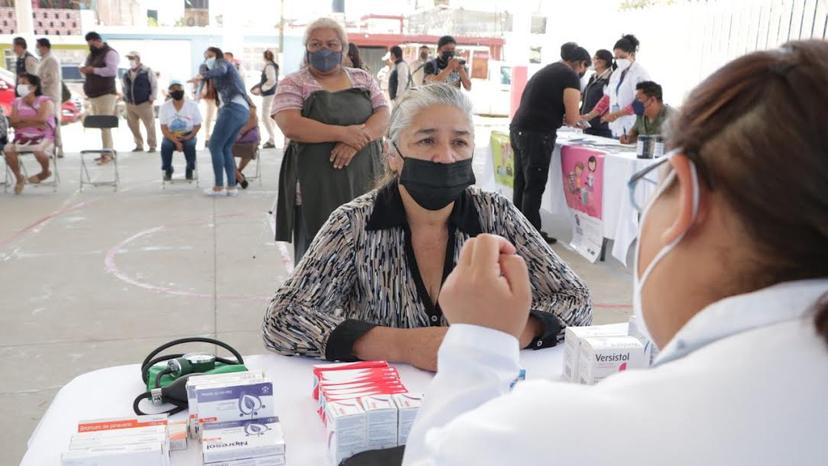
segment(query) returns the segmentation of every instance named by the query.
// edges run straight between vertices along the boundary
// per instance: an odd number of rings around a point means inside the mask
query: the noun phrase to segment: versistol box
[[[583,384],[594,384],[615,373],[631,369],[647,368],[645,360],[644,347],[638,339],[628,336],[612,336],[610,337],[587,337],[582,341],[579,374],[579,382]]]
[[[253,380],[234,382],[229,382],[225,385],[209,385],[205,387],[197,386],[194,391],[198,405],[198,422],[199,426],[210,423],[216,423],[267,418],[275,416],[274,405],[274,393],[273,384],[268,378],[261,380]]]
[[[583,339],[589,337],[612,336],[619,336],[626,335],[626,331],[620,328],[616,325],[598,325],[594,326],[571,327],[566,327],[565,332],[564,359],[564,380],[579,383],[579,374],[581,347]]]
[[[398,445],[405,445],[409,434],[420,407],[422,405],[423,395],[416,393],[405,393],[403,394],[397,394],[390,396],[398,408],[398,437],[397,441]]]
[[[265,458],[270,462],[279,461],[283,462],[286,450],[284,435],[281,425],[275,416],[261,419],[207,424],[203,426],[202,435],[202,448],[203,462],[207,464],[242,460]],[[281,460],[274,458],[281,456]]]
[[[359,398],[362,409],[366,412],[367,444],[367,450],[383,449],[398,446],[398,408],[391,395],[374,395]]]
[[[365,412],[357,400],[348,400],[328,403],[326,407],[326,425],[329,457],[332,465],[336,466],[346,459],[367,449],[367,421]]]
[[[161,443],[155,442],[134,445],[106,446],[64,452],[61,457],[61,466],[169,466],[169,455],[165,452]]]

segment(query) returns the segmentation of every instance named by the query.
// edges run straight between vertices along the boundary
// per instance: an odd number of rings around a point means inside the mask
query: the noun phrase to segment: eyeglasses
[[[669,160],[672,154],[668,154],[662,158],[655,161],[633,175],[628,182],[628,186],[631,203],[636,210],[641,214],[649,204],[653,196],[657,193],[659,185],[667,178],[667,173],[663,170],[658,170],[659,167],[666,168],[665,165]]]

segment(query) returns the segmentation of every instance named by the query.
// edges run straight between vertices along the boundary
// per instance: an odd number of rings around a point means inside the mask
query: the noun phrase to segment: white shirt
[[[606,88],[606,92],[610,98],[610,104],[609,111],[614,112],[623,109],[632,103],[636,92],[636,85],[641,82],[651,80],[648,72],[636,61],[629,66],[628,70],[625,74],[623,69],[618,69],[613,72]],[[636,115],[628,115],[619,118],[613,122],[608,123],[614,137],[618,138],[626,133],[629,134],[635,123]],[[622,74],[624,77],[623,81],[621,81]]]
[[[192,131],[193,127],[202,123],[202,117],[198,105],[194,102],[185,98],[184,103],[180,110],[176,110],[172,100],[167,101],[159,108],[159,121],[162,126],[167,126],[169,131],[176,135],[184,135]]]
[[[509,389],[519,372],[517,339],[487,328],[465,325],[452,325],[439,351],[438,369],[407,442],[404,465],[478,465],[590,465],[674,465],[828,465],[828,347],[816,333],[811,305],[828,290],[828,278],[786,283],[714,303],[692,318],[661,352],[654,368],[618,373],[593,386],[547,381],[524,381]]]

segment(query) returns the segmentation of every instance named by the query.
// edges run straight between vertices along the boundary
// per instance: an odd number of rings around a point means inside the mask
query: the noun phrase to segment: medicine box
[[[599,325],[595,326],[571,327],[566,327],[565,333],[564,358],[564,380],[579,383],[579,374],[581,347],[583,339],[587,337],[612,336],[619,336],[626,335],[626,329],[622,328],[624,326],[612,325]]]
[[[412,426],[423,400],[423,395],[416,393],[405,393],[403,394],[396,394],[391,396],[397,407],[398,411],[398,437],[397,441],[398,445],[405,445]]]
[[[260,381],[256,380],[230,382],[220,385],[196,386],[195,391],[196,400],[198,404],[198,422],[199,426],[209,423],[229,422],[274,417],[274,391],[272,382],[266,378]]]
[[[391,395],[373,395],[359,398],[362,407],[366,414],[367,436],[367,450],[382,449],[394,447],[398,445],[398,409]]]
[[[638,339],[628,336],[612,336],[608,337],[590,337],[584,338],[581,347],[579,374],[579,382],[583,384],[594,384],[615,373],[631,369],[638,369],[647,367],[644,352],[644,347]]]
[[[156,442],[146,444],[111,446],[105,446],[87,449],[71,450],[63,453],[61,457],[61,466],[169,466],[169,456],[164,450],[162,444]]]
[[[234,382],[249,381],[260,381],[264,379],[263,372],[239,372],[219,374],[196,375],[189,377],[186,384],[186,388],[188,400],[188,408],[189,432],[192,438],[197,438],[198,430],[198,403],[195,393],[196,387],[219,386],[225,386]]]
[[[347,400],[338,402],[331,402],[326,405],[326,427],[329,459],[332,465],[338,465],[345,459],[366,450],[367,446],[367,423],[366,414],[358,400]]]
[[[273,457],[284,457],[286,450],[284,435],[281,425],[275,416],[261,419],[205,424],[202,431],[202,455],[204,464],[256,458],[269,458],[274,461]]]

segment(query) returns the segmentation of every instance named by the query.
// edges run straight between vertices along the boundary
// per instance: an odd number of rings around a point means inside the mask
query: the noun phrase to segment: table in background
[[[61,453],[68,447],[71,435],[75,431],[80,420],[133,416],[132,401],[145,388],[141,381],[139,364],[102,369],[78,376],[59,391],[29,439],[27,451],[20,466],[59,466]],[[249,370],[263,370],[273,380],[275,387],[276,412],[285,432],[288,466],[323,466],[328,464],[324,426],[315,412],[316,401],[311,398],[312,378],[312,365],[319,364],[318,360],[269,354],[244,357]],[[549,349],[521,352],[521,363],[527,370],[527,379],[560,379],[563,344]],[[406,365],[396,365],[407,388],[413,392],[424,392],[433,375]],[[191,439],[187,450],[172,452],[172,466],[201,465],[201,444]],[[184,419],[188,413],[181,412],[171,418]]]

